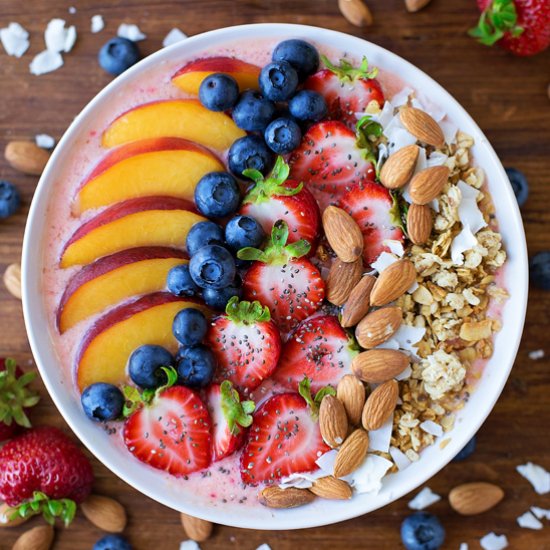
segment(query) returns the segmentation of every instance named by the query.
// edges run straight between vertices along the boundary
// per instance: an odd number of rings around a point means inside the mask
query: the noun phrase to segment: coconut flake
[[[464,226],[460,233],[456,235],[451,244],[451,258],[454,265],[458,266],[463,265],[464,261],[463,253],[477,245],[478,241],[472,232],[469,226]]]
[[[412,369],[410,365],[409,365],[400,373],[394,377],[397,381],[406,380],[410,378],[412,374]]]
[[[389,450],[389,454],[390,454],[395,464],[400,471],[403,470],[411,464],[411,462],[407,456],[398,448],[392,446]]]
[[[404,87],[401,91],[397,93],[392,97],[391,102],[395,107],[400,107],[408,102],[410,96],[414,93],[413,89],[409,87]]]
[[[426,167],[430,167],[441,166],[445,164],[448,159],[448,156],[443,153],[442,153],[435,151],[430,156],[427,160],[426,163]]]
[[[391,437],[392,433],[393,423],[393,416],[392,414],[386,423],[376,430],[369,431],[369,444],[368,451],[378,451],[386,453],[389,451]]]
[[[404,248],[402,242],[397,240],[391,239],[386,239],[382,241],[383,245],[389,248],[391,253],[399,257],[399,258],[403,257],[404,253]]]
[[[550,520],[550,511],[549,509],[545,509],[534,506],[530,508],[532,509],[531,510],[535,516],[539,519],[545,519]]]
[[[350,484],[358,494],[368,493],[373,495],[378,494],[382,486],[382,479],[386,473],[392,466],[392,462],[382,457],[373,454],[369,454],[361,465],[350,475],[351,479]]]
[[[443,435],[443,428],[438,424],[430,420],[427,420],[422,422],[419,426],[423,431],[435,437],[439,437]]]
[[[424,487],[408,504],[408,508],[415,510],[422,510],[437,502],[441,500],[441,496],[435,493],[428,487]]]
[[[389,143],[389,151],[390,155],[405,147],[416,143],[416,138],[406,129],[397,127],[393,127],[386,135]]]
[[[376,261],[371,264],[371,267],[380,273],[381,272],[392,264],[400,259],[393,254],[384,251],[377,257]]]
[[[486,535],[480,539],[480,543],[481,547],[485,550],[502,550],[508,546],[508,541],[506,535],[497,535],[493,532],[491,532]]]
[[[39,134],[35,136],[35,142],[38,147],[46,149],[51,149],[54,147],[55,143],[55,139],[51,136],[47,134]]]
[[[54,71],[63,65],[63,60],[60,53],[47,50],[44,51],[36,55],[31,62],[29,66],[30,68],[30,72],[35,75],[40,75]]]
[[[458,215],[460,220],[464,227],[468,226],[474,235],[481,229],[487,225],[479,208],[477,205],[477,199],[479,192],[474,188],[461,180],[457,182],[457,186],[461,192],[461,200],[458,209]]]
[[[545,352],[543,349],[540,349],[536,350],[530,351],[528,355],[531,360],[538,360],[544,358],[545,354]]]
[[[91,32],[93,33],[97,33],[104,29],[105,24],[102,15],[98,14],[91,16]]]
[[[334,465],[336,457],[337,451],[336,449],[331,449],[333,450],[328,451],[319,457],[316,461],[316,463],[322,471],[326,473],[326,475],[333,475],[334,469]]]
[[[187,540],[180,543],[180,550],[201,550],[199,545],[196,541],[192,540]]]
[[[528,511],[523,514],[517,518],[517,522],[520,527],[530,529],[539,530],[543,528],[543,524],[530,512],[532,511]]]
[[[399,348],[399,344],[396,340],[392,338],[393,339],[389,339],[382,343],[378,345],[375,349],[385,349],[398,350]]]
[[[133,24],[122,23],[118,28],[117,32],[117,36],[125,38],[134,42],[146,39],[146,35],[142,33],[137,25]]]
[[[422,340],[426,332],[426,327],[416,327],[404,324],[401,325],[391,338],[398,342],[399,348],[407,351],[416,356],[417,349],[416,349],[415,345]]]
[[[443,120],[438,123],[443,133],[446,144],[451,144],[456,143],[456,139],[458,128],[454,123],[448,120]]]
[[[460,550],[469,550],[468,544],[466,543],[461,543],[459,549]]]
[[[529,462],[525,464],[517,466],[516,469],[522,476],[530,482],[538,494],[545,494],[550,492],[550,473],[540,466]]]
[[[77,8],[74,6],[70,6],[68,9],[69,14],[73,15],[77,13]]]
[[[27,51],[30,43],[28,39],[29,34],[19,23],[11,22],[7,27],[0,29],[0,40],[7,54],[19,58]]]
[[[173,28],[165,37],[162,43],[164,48],[181,41],[189,37],[178,28]]]
[[[326,476],[327,474],[324,470],[318,469],[313,472],[293,473],[288,476],[284,477],[280,480],[279,486],[281,489],[285,489],[291,487],[303,489],[308,489],[313,485],[313,481]]]
[[[271,550],[271,548],[268,544],[264,543],[259,546],[258,546],[256,550]]]
[[[65,20],[57,18],[53,18],[47,25],[44,35],[46,47],[50,52],[69,52],[72,48],[76,40],[76,29],[73,25],[65,29]]]

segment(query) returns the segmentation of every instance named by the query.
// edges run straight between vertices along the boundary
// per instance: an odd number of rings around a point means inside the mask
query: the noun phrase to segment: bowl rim
[[[151,54],[116,78],[91,99],[69,126],[60,140],[41,176],[29,210],[25,231],[22,254],[22,296],[24,319],[31,349],[43,381],[51,398],[68,425],[93,455],[116,475],[138,491],[170,508],[218,523],[243,528],[278,530],[307,528],[336,523],[362,515],[394,501],[423,484],[445,466],[479,428],[493,408],[504,387],[515,359],[522,334],[527,304],[528,282],[527,246],[520,213],[515,200],[511,210],[517,235],[515,250],[520,266],[518,280],[521,286],[513,289],[520,306],[515,311],[518,321],[513,341],[507,343],[509,354],[508,364],[499,372],[499,380],[493,382],[491,399],[483,402],[476,420],[468,424],[469,437],[455,437],[442,453],[442,460],[425,464],[421,474],[407,479],[384,502],[378,501],[374,505],[358,498],[346,502],[345,506],[329,505],[330,513],[307,513],[309,507],[292,510],[271,510],[260,525],[255,519],[253,526],[247,514],[233,514],[229,518],[226,510],[212,506],[198,510],[189,503],[162,493],[155,487],[148,486],[137,476],[131,475],[94,442],[95,426],[90,423],[89,429],[71,415],[43,357],[42,346],[45,342],[38,317],[36,301],[41,295],[37,284],[41,276],[31,269],[37,257],[35,244],[41,235],[40,230],[44,220],[41,216],[47,203],[50,180],[58,160],[89,115],[109,94],[127,80],[157,63],[191,47],[206,48],[211,39],[217,44],[242,39],[242,35],[284,37],[288,35],[325,42],[332,37],[336,40],[357,43],[357,48],[363,47],[405,68],[430,83],[432,89],[452,103],[459,116],[476,129],[501,179],[507,183],[507,176],[493,148],[473,119],[454,97],[423,71],[393,52],[359,37],[336,31],[313,26],[281,23],[258,23],[226,27],[199,34]],[[514,198],[509,184],[504,186],[503,193]]]

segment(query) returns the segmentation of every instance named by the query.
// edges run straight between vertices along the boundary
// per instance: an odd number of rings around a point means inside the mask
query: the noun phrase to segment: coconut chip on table
[[[196,541],[192,540],[181,541],[179,550],[201,550],[200,546],[199,545]]]
[[[408,508],[415,510],[422,510],[441,500],[441,496],[435,493],[428,487],[424,487],[408,504]]]
[[[516,467],[516,469],[523,477],[529,481],[537,493],[542,495],[550,492],[550,473],[540,466],[529,462],[527,463]]]
[[[52,149],[55,145],[55,139],[51,136],[47,134],[37,134],[35,137],[35,142],[38,147],[46,149]]]
[[[517,518],[517,522],[520,527],[525,528],[536,530],[540,530],[543,528],[543,524],[535,517],[531,511],[528,511],[523,514]]]
[[[533,506],[531,508],[532,513],[534,514],[536,518],[550,520],[550,509],[544,509],[539,507]]]
[[[18,23],[14,22],[10,22],[8,26],[0,29],[0,40],[7,54],[19,58],[26,52],[30,44],[29,39],[29,33]]]
[[[508,547],[508,538],[504,535],[498,535],[493,532],[491,532],[486,535],[480,539],[480,544],[483,550],[503,550]]]
[[[91,32],[93,33],[97,33],[103,30],[105,25],[102,15],[98,14],[91,16],[90,24]]]
[[[145,39],[146,35],[141,31],[137,25],[133,24],[121,23],[118,28],[117,33],[119,37],[125,38],[134,42],[140,41]]]
[[[163,47],[167,47],[171,45],[179,42],[189,37],[178,28],[173,28],[164,38],[162,43]]]

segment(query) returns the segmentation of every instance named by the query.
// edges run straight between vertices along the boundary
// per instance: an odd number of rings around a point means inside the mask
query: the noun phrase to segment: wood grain
[[[531,254],[550,247],[550,104],[546,92],[549,79],[550,51],[531,59],[514,58],[499,50],[480,47],[465,35],[478,16],[474,0],[435,0],[423,11],[409,15],[401,0],[368,0],[375,22],[365,31],[351,26],[339,13],[336,0],[264,0],[147,1],[117,0],[101,3],[90,0],[73,0],[77,14],[68,14],[68,0],[0,0],[0,28],[13,20],[21,23],[31,32],[31,49],[19,60],[1,53],[0,148],[13,139],[30,139],[41,131],[59,138],[74,116],[111,79],[96,64],[97,51],[123,21],[137,23],[149,38],[139,45],[145,55],[157,50],[167,32],[176,25],[190,35],[219,27],[254,22],[290,22],[322,26],[361,36],[391,50],[425,70],[453,94],[481,126],[505,165],[523,169],[530,181],[530,197],[523,214]],[[455,484],[471,481],[496,481],[507,492],[504,500],[494,511],[466,519],[455,514],[444,499],[429,509],[439,515],[447,530],[446,548],[455,549],[464,541],[479,549],[478,539],[490,530],[507,534],[513,549],[550,549],[547,531],[520,530],[514,519],[533,505],[550,508],[550,497],[536,495],[530,485],[515,472],[515,465],[531,460],[550,469],[550,443],[547,437],[550,418],[548,399],[550,392],[549,359],[529,360],[527,352],[548,346],[550,294],[535,290],[531,291],[528,315],[522,346],[509,382],[494,410],[479,432],[478,451],[465,463],[452,463],[428,483],[433,490],[445,496]],[[217,527],[213,538],[200,546],[204,549],[253,549],[266,542],[275,550],[290,550],[298,547],[400,549],[399,525],[408,512],[407,497],[376,512],[344,523],[305,531],[267,532]],[[176,550],[184,538],[178,514],[138,494],[94,460],[97,492],[118,498],[128,509],[129,523],[126,533],[137,550]],[[65,56],[64,68],[39,78],[28,74],[28,63],[43,47],[42,32],[51,17],[61,17],[76,25],[80,35],[73,51]],[[0,178],[12,180],[23,192],[24,206],[16,216],[0,223],[0,269],[19,259],[25,219],[37,179],[15,173],[0,159]],[[26,364],[31,360],[19,303],[1,287],[0,292],[0,355],[14,355]],[[69,530],[57,529],[55,550],[85,550],[102,534],[79,515]],[[65,425],[42,387],[43,399],[33,416],[41,423]],[[8,550],[26,526],[0,531],[0,549]],[[91,15],[102,13],[107,28],[97,35],[89,32]],[[38,525],[36,517],[29,525]]]

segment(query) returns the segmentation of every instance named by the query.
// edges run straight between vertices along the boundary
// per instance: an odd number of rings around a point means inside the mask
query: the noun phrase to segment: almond
[[[331,395],[327,395],[322,399],[319,411],[319,426],[322,437],[326,444],[333,448],[340,446],[346,437],[348,429],[348,422],[345,408],[341,401],[336,397]]]
[[[337,397],[342,403],[346,412],[349,422],[353,425],[359,424],[361,417],[362,411],[365,401],[366,392],[363,384],[354,374],[347,374],[339,382],[337,388]]]
[[[323,213],[322,219],[326,237],[330,245],[338,257],[344,262],[353,262],[361,257],[363,250],[363,237],[360,228],[352,217],[346,212],[340,208],[333,206],[328,206]]]
[[[271,486],[263,489],[260,494],[259,499],[261,504],[271,508],[295,508],[310,503],[315,499],[315,495],[307,489],[290,488],[282,489],[276,486]]]
[[[473,482],[460,485],[452,489],[449,495],[449,502],[452,508],[461,515],[473,515],[485,512],[497,505],[504,498],[504,491],[496,485],[485,482]]]
[[[33,528],[23,533],[16,541],[11,550],[49,550],[52,545],[54,537],[54,528],[50,525],[42,525]]]
[[[409,238],[413,244],[421,245],[426,243],[430,237],[433,225],[432,214],[431,208],[427,205],[413,204],[409,205],[407,216],[407,230]]]
[[[4,273],[3,278],[4,283],[7,289],[13,297],[20,299],[22,298],[21,281],[21,267],[19,263],[16,263],[9,265]]]
[[[337,453],[334,465],[334,476],[338,478],[348,475],[357,469],[363,462],[367,453],[369,442],[368,433],[360,428],[352,432],[346,439]]]
[[[361,278],[363,266],[361,257],[354,262],[346,263],[337,258],[332,263],[328,276],[326,284],[327,292],[327,300],[334,305],[341,306],[347,301],[350,294]]]
[[[371,12],[367,5],[361,0],[339,0],[338,3],[339,8],[343,16],[353,25],[359,27],[364,27],[372,25],[373,19]]]
[[[20,525],[27,521],[31,516],[26,517],[22,517],[18,515],[15,519],[10,519],[11,515],[14,511],[10,506],[3,502],[0,506],[0,528],[7,527],[15,527]]]
[[[392,415],[396,406],[399,393],[398,384],[396,380],[389,380],[376,388],[368,397],[362,412],[362,424],[364,429],[369,431],[379,429]]]
[[[8,143],[5,149],[5,157],[8,163],[15,169],[29,175],[41,175],[50,156],[47,151],[37,146],[34,142],[28,141],[13,141]]]
[[[370,302],[372,306],[382,306],[393,301],[405,293],[411,287],[415,280],[416,272],[414,265],[408,259],[400,259],[389,266],[381,272],[372,289],[370,296]]]
[[[213,529],[213,525],[210,521],[204,520],[181,512],[180,517],[181,523],[186,534],[189,538],[197,542],[204,542],[211,536]]]
[[[393,306],[381,308],[372,312],[365,316],[357,326],[355,332],[356,338],[361,347],[368,349],[374,348],[389,339],[395,333],[402,323],[402,311],[400,307]]]
[[[109,497],[92,494],[81,504],[81,509],[86,518],[94,525],[104,531],[112,533],[119,533],[123,531],[127,522],[126,512],[123,506],[117,501]]]
[[[412,200],[415,204],[424,205],[428,203],[439,196],[450,175],[450,169],[446,166],[435,166],[424,169],[416,174],[411,181],[409,191]]]
[[[360,280],[350,293],[350,294],[343,308],[341,316],[341,326],[346,327],[350,327],[356,325],[367,313],[370,307],[370,295],[373,287],[376,280],[373,276],[365,275]]]
[[[400,149],[389,157],[383,165],[380,174],[380,181],[387,189],[397,189],[403,187],[412,177],[415,169],[419,153],[419,147],[413,144]]]
[[[400,351],[388,349],[374,349],[360,353],[352,360],[352,370],[356,376],[365,382],[372,383],[382,383],[390,380],[401,373],[409,364],[409,357],[404,353]]]
[[[405,0],[406,9],[410,12],[416,12],[420,10],[424,7],[429,4],[431,0]]]
[[[438,148],[444,147],[445,143],[444,135],[440,127],[434,119],[423,110],[412,107],[406,107],[400,110],[400,120],[404,127],[415,137],[420,141]]]
[[[338,479],[333,476],[325,476],[314,481],[310,491],[314,494],[322,498],[328,499],[347,500],[352,498],[352,490],[349,484],[345,480]]]

